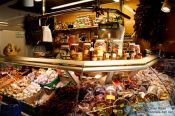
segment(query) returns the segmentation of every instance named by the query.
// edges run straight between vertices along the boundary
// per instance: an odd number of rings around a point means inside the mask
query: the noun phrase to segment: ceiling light
[[[115,2],[120,2],[120,0],[112,0]]]
[[[171,9],[171,6],[168,0],[164,0],[163,4],[161,8],[162,11],[166,13],[169,13]]]
[[[71,6],[85,3],[95,1],[93,0],[83,0],[79,1],[66,4],[60,5],[61,6],[56,6],[51,8],[52,10],[57,9],[63,8]]]
[[[26,7],[33,7],[34,5],[34,0],[23,0],[23,5]]]
[[[8,22],[1,22],[0,20],[0,24],[8,25]]]
[[[33,0],[36,2],[41,2],[43,0]]]

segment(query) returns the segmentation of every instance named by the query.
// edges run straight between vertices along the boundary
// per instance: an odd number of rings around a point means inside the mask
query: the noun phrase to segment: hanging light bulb
[[[163,4],[161,8],[162,11],[166,13],[169,13],[171,9],[171,6],[168,0],[164,0]]]
[[[23,0],[23,5],[26,7],[33,7],[34,5],[34,0]]]

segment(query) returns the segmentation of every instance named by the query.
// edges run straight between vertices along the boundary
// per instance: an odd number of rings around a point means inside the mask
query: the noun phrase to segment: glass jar
[[[98,60],[102,60],[103,59],[103,55],[106,50],[106,44],[104,40],[96,40],[96,42],[94,48],[97,53],[97,58]]]
[[[69,45],[61,45],[60,54],[60,58],[66,60],[70,60],[70,54]]]
[[[118,43],[114,42],[117,40],[113,40],[112,47],[112,51],[114,52],[118,52],[119,47]]]
[[[76,60],[82,61],[83,59],[83,57],[82,52],[78,52],[77,55],[77,59]]]
[[[105,52],[104,55],[103,59],[106,60],[110,60],[111,58],[111,53],[109,52]]]
[[[90,50],[91,44],[89,43],[83,43],[83,60],[89,60],[90,59],[89,54],[90,56]]]
[[[83,57],[82,52],[78,52],[72,55],[70,56],[72,56],[72,60],[76,60],[81,61],[83,60]]]
[[[106,92],[105,87],[101,86],[97,86],[96,88],[95,86],[94,96],[95,94],[96,101],[101,101],[105,100],[105,94]]]
[[[111,60],[116,60],[117,58],[117,53],[116,52],[112,52],[111,55]]]
[[[113,105],[113,103],[116,99],[116,87],[112,85],[107,85],[106,88],[106,97],[105,98],[107,103],[111,105],[112,103]]]
[[[94,52],[92,56],[92,61],[97,61],[98,60],[97,57],[97,53]]]
[[[78,44],[76,43],[74,43],[70,45],[70,54],[72,55],[77,53],[78,51]]]
[[[111,39],[107,39],[106,42],[106,51],[108,52],[112,52],[112,43]]]

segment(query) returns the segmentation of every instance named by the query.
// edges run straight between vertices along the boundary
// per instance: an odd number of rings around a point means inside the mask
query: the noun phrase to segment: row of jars
[[[118,41],[120,40],[114,40],[108,39],[106,40],[102,39],[98,39],[100,40],[96,40],[95,44],[92,42],[76,43],[72,43],[69,45],[67,45],[67,51],[64,55],[66,54],[66,56],[71,56],[66,60],[70,59],[75,60],[80,60],[78,61],[85,60],[90,60],[94,61],[101,60],[112,60],[125,59],[129,59],[130,56],[132,60],[133,59],[137,56],[139,58],[141,58],[140,50],[140,46],[138,45],[131,44],[129,48],[130,48],[129,50],[125,50],[121,51],[124,53],[120,54],[119,53],[119,49],[121,49],[120,47],[121,42]],[[63,45],[62,48],[64,48],[65,45]],[[67,52],[71,51],[70,52],[70,53]]]
[[[70,47],[70,53],[72,57],[73,60],[94,60],[92,61],[101,60],[107,60],[111,59],[115,60],[117,59],[118,45],[114,45],[110,44],[110,46],[107,46],[106,42],[104,41],[106,40],[96,40],[95,45],[93,42],[89,43],[83,43],[83,45],[82,52],[79,52],[79,44],[75,43],[76,44],[71,44]],[[108,47],[111,47],[111,50],[108,50]]]

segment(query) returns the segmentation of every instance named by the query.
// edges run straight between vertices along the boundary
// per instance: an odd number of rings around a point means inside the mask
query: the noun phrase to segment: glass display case
[[[61,59],[34,58],[24,57],[1,57],[0,64],[1,68],[0,73],[0,92],[3,97],[2,102],[6,102],[10,99],[15,99],[21,102],[22,106],[22,111],[32,115],[68,115],[106,116],[141,115],[156,115],[157,113],[161,115],[173,116],[174,111],[173,106],[175,101],[174,98],[174,88],[175,86],[173,78],[165,73],[160,71],[159,63],[159,59],[155,56],[151,55],[141,59],[121,60],[88,61],[61,60]]]

